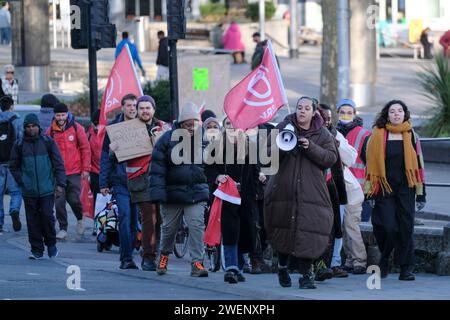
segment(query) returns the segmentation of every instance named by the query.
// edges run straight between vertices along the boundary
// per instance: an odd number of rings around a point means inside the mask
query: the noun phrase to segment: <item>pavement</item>
[[[75,235],[75,219],[69,210],[69,238],[65,241],[59,241],[57,245],[60,253],[57,258],[34,261],[28,259],[29,249],[25,224],[21,231],[17,233],[11,231],[0,234],[0,299],[23,300],[95,300],[99,299],[114,300],[280,300],[400,300],[404,299],[423,300],[450,300],[450,277],[446,277],[429,274],[417,274],[414,282],[398,281],[398,274],[390,274],[387,279],[382,279],[380,289],[368,289],[367,284],[370,275],[352,275],[344,279],[333,279],[317,283],[317,290],[298,290],[298,274],[292,274],[293,287],[289,288],[281,288],[278,283],[276,274],[246,275],[246,282],[232,285],[223,282],[223,271],[210,273],[208,278],[190,278],[190,267],[188,258],[178,259],[171,255],[168,266],[168,274],[160,276],[153,272],[146,272],[139,270],[119,270],[119,250],[115,246],[111,251],[99,253],[96,249],[95,237],[91,236],[92,228],[88,227],[83,237]],[[80,280],[78,289],[67,289],[74,286],[72,266],[80,269]],[[11,221],[7,215],[5,222],[5,229],[12,230]],[[140,263],[139,253],[135,253],[135,262]],[[20,220],[25,221],[23,207]],[[91,226],[93,221],[87,220],[86,225]]]

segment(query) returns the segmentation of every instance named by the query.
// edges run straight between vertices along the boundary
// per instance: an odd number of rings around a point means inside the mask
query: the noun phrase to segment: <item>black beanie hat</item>
[[[54,106],[54,111],[55,115],[57,113],[67,113],[68,111],[68,106],[63,103],[59,103]]]
[[[215,113],[211,110],[206,110],[201,113],[201,119],[203,123],[206,119],[211,118],[217,118]]]
[[[41,101],[41,107],[44,108],[54,108],[56,104],[60,103],[59,102],[58,98],[52,94],[46,94],[42,96]]]
[[[24,129],[26,126],[30,124],[34,124],[40,127],[40,123],[38,118],[36,114],[32,113],[30,113],[26,115],[24,119],[23,125]]]

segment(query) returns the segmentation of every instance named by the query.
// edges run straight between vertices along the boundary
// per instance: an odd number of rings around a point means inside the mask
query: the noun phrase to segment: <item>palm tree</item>
[[[424,94],[434,105],[431,110],[433,115],[432,119],[427,123],[424,129],[425,134],[431,137],[450,137],[450,64],[448,58],[441,54],[440,55],[436,55],[435,62],[431,67],[426,67],[418,73],[419,81]]]

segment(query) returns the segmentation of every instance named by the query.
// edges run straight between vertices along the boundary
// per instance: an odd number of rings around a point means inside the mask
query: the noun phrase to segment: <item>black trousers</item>
[[[282,253],[278,253],[278,257],[279,265],[285,267],[283,266],[287,266],[288,260],[288,258],[297,260],[298,269],[301,275],[302,274],[303,275],[308,274],[311,269],[311,264],[312,266],[313,261],[312,259],[298,258]]]
[[[392,186],[393,192],[387,196],[379,195],[375,197],[375,205],[372,216],[373,231],[383,258],[387,260],[394,249],[394,263],[397,265],[412,265],[414,262],[414,243],[413,239],[415,208],[415,189],[407,186]]]
[[[90,188],[92,193],[94,197],[94,208],[95,206],[96,198],[98,193],[100,193],[99,182],[99,174],[93,173],[91,171],[90,176]]]
[[[239,251],[242,253],[247,253],[251,252],[253,248],[254,230],[253,212],[256,204],[254,200],[247,198],[243,195],[241,205],[236,205],[223,200],[222,204],[221,221],[221,226],[223,245],[238,245]]]
[[[264,224],[264,200],[256,200],[256,210],[253,210],[253,228],[254,228],[252,241],[253,245],[253,249],[250,253],[250,258],[257,259],[263,259],[263,253],[267,246],[267,237]]]
[[[40,254],[44,252],[44,244],[47,246],[52,246],[56,245],[56,236],[55,225],[56,221],[53,210],[54,204],[54,195],[40,198],[35,198],[23,197],[24,201],[25,207],[29,241],[31,245],[31,252]]]

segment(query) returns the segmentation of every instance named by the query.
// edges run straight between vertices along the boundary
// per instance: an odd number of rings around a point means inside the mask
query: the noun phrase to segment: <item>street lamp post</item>
[[[290,57],[293,58],[297,59],[299,57],[298,46],[298,38],[297,34],[298,30],[297,17],[297,0],[290,0],[290,11],[291,9],[290,16]]]
[[[259,0],[259,30],[261,38],[261,41],[265,40],[265,0]]]

